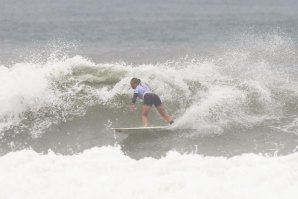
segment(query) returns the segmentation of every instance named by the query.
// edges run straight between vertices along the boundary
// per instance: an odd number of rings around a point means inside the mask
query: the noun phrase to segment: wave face
[[[102,147],[88,150],[79,155],[63,156],[51,153],[47,155],[41,155],[29,150],[10,153],[0,158],[0,172],[1,180],[0,184],[3,189],[0,194],[1,198],[29,199],[42,198],[49,199],[54,197],[58,199],[71,198],[77,199],[84,198],[91,198],[95,196],[99,198],[154,198],[162,196],[162,198],[254,198],[260,199],[267,198],[277,199],[282,198],[293,199],[297,197],[298,157],[297,153],[282,157],[266,157],[254,154],[248,154],[234,157],[229,159],[222,157],[205,157],[193,154],[183,155],[176,152],[170,152],[164,157],[159,160],[151,158],[146,158],[136,161],[124,155],[119,148],[111,147]],[[17,185],[19,191],[14,191]]]
[[[42,151],[50,149],[70,153],[94,146],[110,144],[120,142],[127,147],[128,153],[132,152],[131,143],[140,144],[139,139],[145,144],[141,148],[149,148],[157,145],[161,142],[171,143],[161,150],[163,154],[172,149],[187,151],[197,148],[204,150],[202,139],[219,141],[215,144],[228,149],[224,150],[218,148],[218,151],[229,151],[231,146],[236,144],[233,154],[247,151],[260,152],[277,152],[287,153],[295,151],[298,122],[297,112],[298,108],[298,71],[297,52],[294,41],[278,33],[259,36],[246,35],[245,39],[237,41],[237,45],[226,47],[226,51],[211,58],[204,57],[186,58],[161,63],[136,65],[121,63],[95,63],[81,56],[68,57],[64,56],[58,58],[51,56],[45,62],[31,61],[17,63],[10,66],[0,66],[0,120],[2,152],[29,147]],[[138,77],[148,84],[161,98],[169,113],[176,117],[175,128],[180,129],[192,129],[191,133],[179,129],[171,135],[156,138],[131,138],[123,141],[122,137],[115,138],[110,129],[111,126],[137,126],[141,125],[140,113],[141,103],[136,114],[130,113],[129,107],[132,91],[128,83],[132,77]],[[164,121],[153,111],[150,116],[151,125],[165,125]],[[239,141],[244,146],[237,150]],[[150,155],[157,153],[151,151]]]

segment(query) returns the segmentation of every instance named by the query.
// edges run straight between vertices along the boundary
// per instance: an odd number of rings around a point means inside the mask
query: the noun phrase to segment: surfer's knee
[[[150,109],[148,108],[143,108],[142,112],[142,116],[147,117]]]
[[[147,117],[148,115],[148,111],[143,111],[142,114],[142,116]]]
[[[167,115],[166,112],[165,108],[161,105],[157,107],[156,108],[160,114],[161,115],[165,117]]]

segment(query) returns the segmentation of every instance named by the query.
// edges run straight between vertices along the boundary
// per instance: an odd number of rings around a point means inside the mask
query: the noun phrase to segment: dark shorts
[[[152,106],[154,103],[155,107],[161,106],[160,105],[162,104],[160,99],[159,96],[153,93],[147,93],[144,95],[144,99],[143,104],[148,106]]]

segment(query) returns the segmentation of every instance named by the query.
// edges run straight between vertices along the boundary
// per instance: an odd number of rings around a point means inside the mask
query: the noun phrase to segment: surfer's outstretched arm
[[[135,102],[136,104],[137,95],[138,97],[137,93],[134,93],[134,94],[132,98],[131,111],[135,111],[136,109]]]
[[[135,104],[131,104],[131,106],[130,107],[132,112],[136,111],[136,105]]]

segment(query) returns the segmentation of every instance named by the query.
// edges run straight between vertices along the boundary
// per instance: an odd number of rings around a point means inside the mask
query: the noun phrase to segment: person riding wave
[[[136,106],[135,104],[138,97],[142,100],[143,100],[142,113],[142,119],[144,127],[148,127],[148,114],[152,105],[154,105],[162,117],[171,124],[174,122],[171,116],[167,114],[166,110],[163,106],[159,96],[152,92],[148,85],[141,83],[141,80],[137,78],[132,78],[130,82],[132,88],[134,89],[134,93],[132,98],[131,111],[135,111],[136,110]]]

